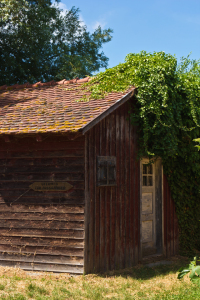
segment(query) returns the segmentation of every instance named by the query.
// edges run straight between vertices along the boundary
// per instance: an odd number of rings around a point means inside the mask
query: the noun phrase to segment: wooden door
[[[143,159],[141,163],[141,199],[141,230],[142,256],[152,255],[156,253],[156,237],[155,214],[155,164],[149,164],[148,165],[149,161]]]

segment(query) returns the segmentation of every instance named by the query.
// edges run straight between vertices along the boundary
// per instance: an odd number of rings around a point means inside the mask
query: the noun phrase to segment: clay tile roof
[[[62,80],[58,82],[53,81],[46,83],[36,82],[38,83],[32,84],[26,83],[22,85],[17,84],[9,87],[5,85],[0,87],[0,134],[36,133],[76,131],[82,130],[97,119],[111,108],[122,100],[128,94],[129,96],[133,94],[134,87],[130,88],[126,93],[118,92],[109,93],[104,99],[84,101],[78,101],[83,98],[83,96],[87,97],[91,94],[81,85],[85,82],[89,81],[89,77],[84,79]]]

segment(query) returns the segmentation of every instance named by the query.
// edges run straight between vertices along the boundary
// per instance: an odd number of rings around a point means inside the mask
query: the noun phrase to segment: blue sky
[[[141,0],[137,1],[133,0],[101,0],[97,1],[87,0],[83,1],[79,0],[61,0],[60,7],[69,9],[74,6],[80,9],[80,17],[87,26],[89,31],[92,32],[96,26],[101,25],[103,29],[110,27],[114,30],[112,41],[104,45],[103,50],[106,55],[109,59],[109,67],[113,67],[119,63],[124,61],[125,56],[129,53],[137,53],[143,50],[148,52],[161,51],[168,53],[175,54],[178,59],[183,56],[187,56],[192,51],[191,58],[200,59],[200,0]]]

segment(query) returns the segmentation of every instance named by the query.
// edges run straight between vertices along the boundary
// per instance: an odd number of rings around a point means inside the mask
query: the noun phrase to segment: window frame
[[[116,156],[97,156],[97,180],[96,184],[98,187],[109,186],[116,186]],[[102,177],[103,175],[107,175],[103,178]],[[112,172],[111,170],[112,168]]]

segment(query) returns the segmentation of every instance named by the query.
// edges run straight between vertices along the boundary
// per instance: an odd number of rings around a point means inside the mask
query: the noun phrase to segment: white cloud
[[[81,21],[81,25],[84,25],[82,26],[86,25],[87,26],[86,22],[85,22],[83,17],[79,12],[79,20]]]
[[[101,21],[97,21],[90,24],[86,23],[82,15],[83,14],[79,14],[79,19],[84,27],[84,25],[87,26],[87,30],[91,32],[93,32],[96,28],[97,30],[98,26],[101,26],[102,29],[104,29],[106,25],[106,22],[102,20]]]
[[[65,4],[61,2],[55,3],[57,2],[53,2],[52,6],[53,5],[58,6],[62,11],[61,15],[62,13],[63,17],[68,10],[66,4]]]
[[[103,30],[105,28],[106,22],[104,21],[97,21],[92,25],[92,29],[94,30],[98,28],[100,26]]]
[[[86,26],[88,31],[93,32],[96,28],[97,30],[98,26],[101,26],[102,29],[104,29],[106,25],[106,22],[103,20],[97,21],[90,24],[86,23],[82,15],[83,14],[79,14],[79,20],[81,21],[81,25]],[[52,5],[56,5],[57,6],[62,10],[63,10],[62,15],[66,15],[64,14],[69,10],[66,5],[67,4],[65,4],[61,2],[57,3],[55,2],[54,1]]]

